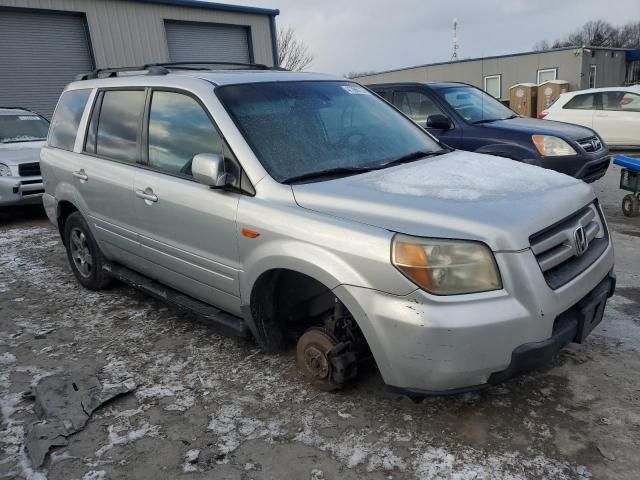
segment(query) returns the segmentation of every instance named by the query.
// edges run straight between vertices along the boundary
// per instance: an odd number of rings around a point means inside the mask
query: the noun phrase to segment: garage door
[[[88,44],[84,16],[60,13],[8,10],[0,9],[0,106],[18,106],[28,108],[50,119],[59,96],[66,84],[73,80],[76,74],[93,70],[93,64]]]
[[[227,61],[249,63],[251,59],[248,36],[248,27],[204,23],[165,21],[170,60],[174,62],[205,61]]]

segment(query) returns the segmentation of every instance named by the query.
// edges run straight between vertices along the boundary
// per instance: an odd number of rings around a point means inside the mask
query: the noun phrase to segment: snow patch
[[[106,477],[106,472],[103,470],[99,470],[97,471],[93,470],[88,472],[82,477],[82,480],[104,480]]]
[[[437,198],[445,200],[472,201],[482,199],[503,197],[515,193],[530,193],[539,192],[575,184],[576,180],[564,174],[504,158],[478,154],[454,152],[455,153],[423,160],[416,163],[370,173],[364,183],[380,191],[394,194]]]
[[[185,460],[183,464],[183,473],[189,473],[201,471],[201,470],[196,464],[198,460],[200,453],[200,449],[193,449],[186,452],[185,456]]]
[[[0,364],[3,365],[8,365],[16,362],[16,357],[12,354],[9,352],[5,352],[4,354],[0,355]]]
[[[139,428],[132,430],[126,430],[126,427],[122,425],[108,425],[108,437],[109,443],[96,451],[95,456],[100,457],[109,450],[116,446],[134,442],[144,437],[158,437],[160,434],[160,426],[151,424],[144,422]]]

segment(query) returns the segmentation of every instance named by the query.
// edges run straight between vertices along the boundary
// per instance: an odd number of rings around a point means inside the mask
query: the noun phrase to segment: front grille
[[[39,162],[35,162],[33,163],[26,163],[18,165],[19,176],[37,176],[41,175],[40,166]]]
[[[603,144],[597,136],[593,136],[585,138],[576,141],[585,152],[595,152],[600,150],[603,148]]]
[[[587,206],[561,221],[530,237],[530,245],[548,285],[553,289],[557,289],[579,275],[591,265],[605,250],[609,241],[605,223],[598,207],[595,203]]]

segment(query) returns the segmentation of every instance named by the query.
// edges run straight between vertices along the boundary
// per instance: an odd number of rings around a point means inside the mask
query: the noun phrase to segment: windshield
[[[0,143],[6,143],[23,142],[45,140],[47,136],[49,126],[49,122],[42,118],[34,114],[25,113],[20,115],[0,115]]]
[[[279,182],[330,170],[344,174],[376,168],[400,159],[413,160],[412,153],[441,151],[442,147],[420,128],[376,96],[357,84],[337,81],[298,81],[245,84],[220,87],[215,91],[269,174]]]
[[[440,90],[440,94],[449,105],[453,108],[467,121],[471,123],[485,123],[510,118],[517,116],[513,111],[506,107],[493,97],[479,89],[467,86],[453,87]]]

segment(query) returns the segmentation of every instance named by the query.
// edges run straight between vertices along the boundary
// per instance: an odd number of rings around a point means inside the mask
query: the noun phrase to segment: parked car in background
[[[594,131],[588,128],[556,122],[546,122],[536,119],[521,117],[494,98],[474,86],[455,82],[427,83],[412,83],[376,84],[366,86],[392,104],[438,139],[452,148],[495,155],[558,171],[590,183],[605,175],[610,162],[609,150]]]
[[[320,389],[336,389],[355,376],[361,363],[372,356],[387,384],[411,395],[452,392],[495,384],[547,361],[568,342],[582,342],[602,319],[605,303],[614,290],[613,249],[603,214],[592,188],[566,175],[501,158],[447,149],[404,115],[355,82],[325,75],[276,71],[193,71],[168,64],[151,66],[146,74],[102,78],[99,71],[69,85],[58,103],[48,141],[41,153],[46,192],[43,199],[48,216],[60,230],[73,274],[88,289],[104,289],[112,276],[190,311],[235,334],[252,333],[259,345],[272,352],[296,342],[296,361],[302,372]]]
[[[539,118],[576,124],[591,128],[609,145],[618,148],[640,148],[640,87],[612,87],[610,88],[599,88],[570,92],[563,94],[550,106],[539,114]]]
[[[44,145],[47,135],[49,123],[46,119],[26,109],[9,107],[0,107],[0,207],[41,203],[41,198],[44,191],[41,177],[39,160],[40,150]]]

